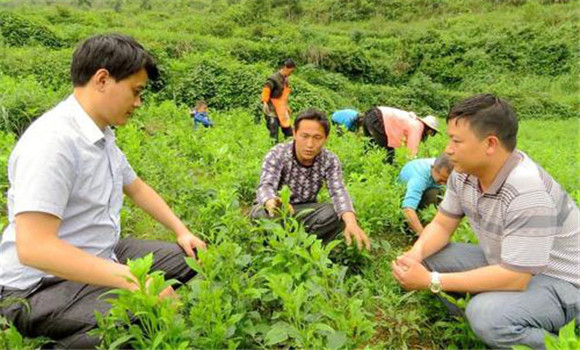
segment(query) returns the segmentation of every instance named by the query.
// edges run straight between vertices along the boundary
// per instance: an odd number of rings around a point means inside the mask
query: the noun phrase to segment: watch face
[[[440,284],[433,284],[431,287],[431,291],[434,293],[439,293],[441,290],[442,289]]]

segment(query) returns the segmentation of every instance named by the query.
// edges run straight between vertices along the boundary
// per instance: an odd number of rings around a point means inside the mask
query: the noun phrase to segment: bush
[[[12,46],[37,45],[41,45],[54,48],[59,48],[64,46],[64,43],[50,30],[44,26],[26,19],[14,14],[3,11],[0,14],[0,31],[6,43]]]

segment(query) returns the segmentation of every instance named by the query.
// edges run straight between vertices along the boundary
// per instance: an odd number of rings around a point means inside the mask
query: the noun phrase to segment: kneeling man
[[[525,154],[515,148],[518,123],[515,113],[507,102],[492,95],[486,94],[469,98],[454,106],[447,117],[449,140],[446,151],[454,165],[454,170],[449,179],[446,193],[435,218],[424,230],[412,249],[392,263],[394,277],[407,289],[429,289],[433,292],[446,291],[475,293],[466,308],[466,316],[474,332],[492,348],[510,348],[518,343],[537,349],[544,348],[545,333],[557,333],[560,328],[572,320],[580,321],[580,246],[579,209],[572,199],[552,177]],[[479,240],[479,245],[448,243],[463,216],[467,217]]]
[[[337,156],[323,147],[327,140],[330,129],[329,121],[323,113],[314,109],[309,109],[298,116],[295,121],[293,134],[294,141],[274,146],[266,156],[263,163],[259,187],[257,193],[257,204],[252,210],[251,215],[254,219],[274,216],[281,203],[276,192],[286,185],[290,187],[292,193],[291,200],[292,209],[296,214],[307,209],[314,210],[300,218],[308,231],[315,234],[326,243],[332,240],[343,228],[346,241],[350,245],[353,237],[356,241],[360,250],[363,245],[370,250],[370,241],[364,232],[358,225],[351,200],[343,182],[341,166]],[[332,199],[333,203],[317,203],[316,198],[325,181]]]

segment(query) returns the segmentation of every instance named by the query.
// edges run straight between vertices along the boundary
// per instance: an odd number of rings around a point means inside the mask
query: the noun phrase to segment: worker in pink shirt
[[[438,120],[433,116],[427,116],[423,118],[419,118],[414,112],[409,112],[390,107],[374,107],[365,112],[363,119],[363,128],[365,136],[370,137],[371,142],[387,150],[386,160],[389,164],[393,164],[395,148],[406,147],[409,149],[411,157],[415,157],[418,152],[420,142],[426,140],[427,137],[435,135],[438,131]]]

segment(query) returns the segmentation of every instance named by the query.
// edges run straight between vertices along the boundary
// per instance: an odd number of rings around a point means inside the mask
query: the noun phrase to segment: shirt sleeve
[[[536,274],[540,272],[548,265],[555,236],[559,228],[557,210],[548,194],[544,192],[534,192],[520,195],[513,199],[507,210],[501,244],[501,266],[511,270]]]
[[[419,145],[421,141],[422,132],[422,128],[418,127],[414,127],[412,126],[409,130],[406,147],[410,150],[410,155],[414,157],[415,156],[416,156],[419,150]]]
[[[279,185],[280,180],[283,167],[282,163],[283,159],[281,152],[281,148],[278,146],[272,149],[265,157],[262,166],[260,181],[257,193],[257,200],[259,204],[264,205],[269,200],[276,197],[276,191]]]
[[[270,82],[269,80],[263,88],[261,95],[261,101],[264,102],[268,102],[270,99],[271,90],[272,88],[267,84]]]
[[[465,215],[460,199],[458,195],[459,187],[459,176],[454,170],[449,177],[447,184],[447,188],[443,199],[439,207],[439,212],[449,217],[460,219]]]
[[[402,208],[410,208],[416,210],[420,204],[422,196],[424,192],[428,187],[428,183],[424,179],[419,176],[413,176],[407,184],[406,193],[402,204]]]
[[[13,162],[11,181],[14,192],[14,215],[25,212],[43,212],[62,218],[74,184],[76,175],[76,161],[73,147],[68,146],[66,141],[55,135],[45,135],[45,137],[34,141],[34,145],[30,142],[22,144]]]
[[[117,147],[117,151],[119,154],[122,174],[123,180],[123,186],[126,186],[130,184],[137,179],[137,175],[132,167],[128,161],[124,153]]]
[[[336,155],[330,154],[329,163],[326,172],[326,178],[328,190],[333,202],[334,210],[340,218],[346,212],[354,212],[353,204],[344,184],[341,165]]]

